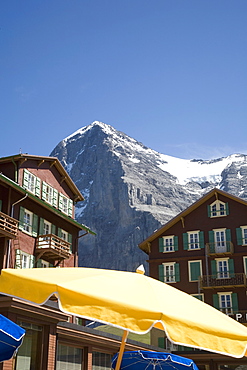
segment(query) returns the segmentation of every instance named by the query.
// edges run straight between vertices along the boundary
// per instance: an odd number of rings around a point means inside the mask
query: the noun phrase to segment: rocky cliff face
[[[77,204],[76,215],[78,222],[85,224],[97,233],[97,237],[88,235],[80,240],[79,255],[79,266],[120,269],[134,271],[141,263],[145,263],[147,256],[138,248],[138,244],[164,223],[173,217],[214,187],[218,187],[233,194],[247,199],[247,157],[241,154],[209,161],[195,160],[185,160],[163,155],[147,147],[121,132],[116,131],[113,127],[100,122],[95,122],[90,125],[79,130],[59,143],[50,155],[58,157],[83,195],[86,201]]]

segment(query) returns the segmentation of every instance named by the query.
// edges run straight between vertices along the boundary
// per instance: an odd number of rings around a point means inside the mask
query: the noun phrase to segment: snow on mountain
[[[80,264],[84,266],[132,270],[145,261],[145,255],[138,249],[137,245],[157,228],[187,207],[205,193],[214,187],[218,187],[233,194],[247,199],[247,156],[240,154],[234,154],[227,157],[211,160],[186,160],[159,153],[153,150],[109,125],[96,121],[90,125],[83,127],[67,137],[56,146],[51,155],[59,158],[83,195],[86,201],[77,204],[76,215],[79,222],[86,224],[98,234],[92,238],[88,236],[81,241]]]

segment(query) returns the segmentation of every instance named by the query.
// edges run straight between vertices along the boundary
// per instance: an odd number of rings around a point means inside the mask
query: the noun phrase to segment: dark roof
[[[49,162],[56,167],[58,171],[62,176],[69,187],[75,195],[76,201],[83,201],[84,199],[81,193],[67,172],[64,168],[61,163],[57,157],[43,156],[32,155],[26,154],[19,154],[15,155],[6,157],[1,157],[0,160],[0,164],[2,163],[17,162],[23,162],[27,160],[36,160],[41,163],[44,161]]]

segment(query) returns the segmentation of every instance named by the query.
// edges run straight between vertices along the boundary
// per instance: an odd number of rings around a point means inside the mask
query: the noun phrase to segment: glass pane
[[[25,328],[26,332],[23,342],[21,346],[18,351],[15,364],[15,370],[27,370],[40,369],[41,360],[42,352],[41,354],[42,348],[39,343],[42,343],[42,327],[34,325],[30,323],[26,323],[20,322],[19,325]]]
[[[82,368],[82,358],[83,350],[79,348],[69,346],[60,344],[58,344],[57,353],[57,355],[56,370],[81,370]]]
[[[111,355],[109,354],[98,352],[93,352],[92,366],[92,370],[106,370],[111,369]]]

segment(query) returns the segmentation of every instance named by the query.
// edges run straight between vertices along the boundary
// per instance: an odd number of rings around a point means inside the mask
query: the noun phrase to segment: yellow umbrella
[[[37,268],[33,269],[8,269],[2,270],[0,278],[0,292],[7,295],[21,298],[40,305],[54,294],[57,296],[60,309],[64,312],[91,320],[109,324],[125,330],[125,335],[122,340],[119,358],[123,351],[128,331],[143,334],[147,332],[154,326],[164,330],[169,338],[173,343],[192,347],[238,358],[245,356],[247,344],[247,328],[219,311],[195,298],[169,285],[139,273],[87,268],[57,268],[43,269]]]

